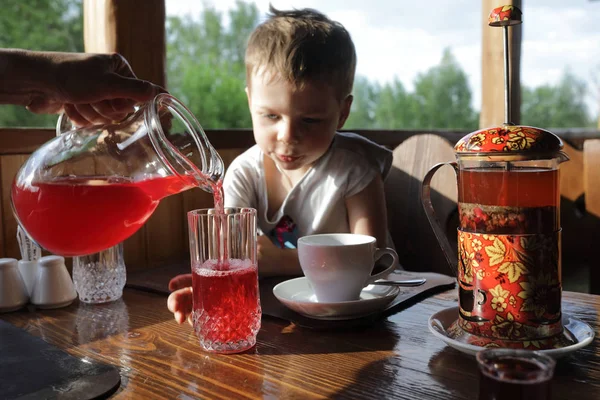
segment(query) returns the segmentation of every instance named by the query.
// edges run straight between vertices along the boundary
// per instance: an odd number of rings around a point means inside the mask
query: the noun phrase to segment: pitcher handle
[[[431,199],[431,188],[430,186],[432,177],[438,169],[446,165],[451,165],[456,174],[457,166],[456,162],[443,162],[435,165],[428,171],[423,180],[422,184],[421,199],[425,212],[432,227],[435,235],[440,245],[446,259],[455,276],[458,274],[458,268],[457,255],[452,248],[443,228],[436,215]]]

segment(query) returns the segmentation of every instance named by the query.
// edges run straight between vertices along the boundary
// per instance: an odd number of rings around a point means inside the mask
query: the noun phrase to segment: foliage
[[[554,86],[550,85],[544,85],[534,88],[522,87],[522,102],[521,106],[522,116],[521,115],[522,124],[527,125],[550,129],[555,128],[586,127],[592,127],[593,123],[588,114],[585,104],[586,84],[574,76],[567,70],[558,84]]]
[[[449,49],[446,49],[440,64],[419,75],[414,82],[415,89],[413,93],[408,92],[398,79],[384,85],[371,84],[365,77],[357,77],[354,92],[354,103],[351,115],[346,125],[347,129],[358,128],[389,129],[425,129],[429,128],[448,129],[460,129],[473,130],[477,128],[477,114],[471,107],[471,94],[466,76],[454,58]]]
[[[258,23],[259,15],[257,6],[238,0],[235,8],[228,13],[230,23],[225,27],[221,13],[207,5],[197,20],[189,17],[169,17],[167,21],[167,45],[168,85],[169,91],[182,100],[197,117],[203,127],[212,129],[221,128],[246,128],[252,126],[244,90],[245,84],[245,70],[244,57],[247,38]]]
[[[449,49],[445,49],[440,65],[431,68],[425,73],[418,76],[415,82],[415,91],[414,96],[418,105],[414,114],[419,128],[466,129],[472,130],[478,127],[477,115],[473,110],[471,104],[471,93],[466,74],[462,70]]]
[[[351,112],[345,124],[345,128],[351,127],[374,126],[375,122],[375,118],[374,111],[379,100],[378,98],[379,88],[376,84],[372,84],[366,77],[356,76],[353,88],[353,102],[351,108]]]
[[[0,15],[0,25],[2,29],[0,33],[0,48],[19,48],[33,50],[60,51],[83,51],[83,19],[82,0],[31,0],[27,1],[15,0],[3,0],[2,5],[2,11]],[[0,126],[36,126],[53,127],[57,119],[56,115],[38,115],[30,113],[24,107],[3,105],[0,109]]]

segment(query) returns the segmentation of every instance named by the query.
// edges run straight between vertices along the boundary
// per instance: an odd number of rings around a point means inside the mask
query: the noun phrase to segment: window
[[[350,31],[356,46],[358,61],[352,112],[345,128],[402,129],[477,129],[481,100],[481,31],[483,25],[482,1],[466,0],[449,2],[444,0],[424,0],[417,3],[393,1],[332,0],[325,2],[313,0],[278,1],[274,0],[218,1],[212,3],[166,0],[168,45],[167,54],[169,88],[187,104],[207,128],[250,127],[244,94],[243,51],[245,40],[254,26],[265,18],[269,3],[280,9],[311,7],[342,23]],[[587,0],[525,0],[523,6],[524,18],[521,60],[521,72],[523,93],[522,122],[548,128],[596,126],[599,98],[591,96],[593,91],[600,92],[600,88],[592,83],[594,75],[600,80],[600,34],[596,28],[600,15],[600,3]]]
[[[2,5],[2,11],[0,15],[0,26],[2,26],[2,35],[0,35],[0,48],[19,48],[31,50],[62,51],[83,51],[83,31],[82,0],[43,0],[33,1],[5,0]],[[57,115],[38,115],[31,113],[21,106],[3,105],[0,109],[0,127],[55,127]]]

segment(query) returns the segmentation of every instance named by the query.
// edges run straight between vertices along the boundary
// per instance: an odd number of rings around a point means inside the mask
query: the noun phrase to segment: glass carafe
[[[95,253],[118,244],[136,232],[152,214],[162,198],[195,187],[211,192],[220,188],[217,184],[224,173],[223,161],[208,140],[198,121],[184,105],[169,94],[160,94],[153,100],[141,106],[123,121],[111,124],[77,128],[72,127],[66,118],[61,118],[57,128],[59,136],[43,145],[31,155],[16,175],[11,192],[11,205],[19,224],[35,242],[50,252],[64,256],[79,256]]]
[[[439,164],[433,167],[424,178],[422,200],[433,229],[450,265],[457,275],[459,287],[459,326],[468,333],[506,341],[532,341],[549,337],[562,332],[561,315],[560,210],[559,165],[569,158],[562,152],[563,142],[552,133],[538,128],[523,126],[506,125],[499,127],[477,131],[467,135],[455,145],[456,162]],[[451,164],[457,173],[459,222],[458,233],[458,256],[452,249],[442,227],[437,220],[430,200],[430,182],[435,171],[445,164]]]

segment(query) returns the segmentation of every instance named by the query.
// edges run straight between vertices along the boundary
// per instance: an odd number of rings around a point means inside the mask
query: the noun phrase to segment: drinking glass
[[[555,361],[550,357],[539,352],[526,350],[499,348],[489,348],[476,353],[480,371],[479,400],[495,400],[499,399],[522,400],[547,400],[551,398],[551,379],[554,373]]]
[[[193,306],[192,319],[195,332],[203,349],[210,352],[223,353],[234,353],[246,350],[254,346],[261,322],[261,309],[259,297],[257,265],[257,237],[256,210],[251,208],[225,208],[221,211],[214,209],[201,209],[188,212],[188,217],[193,293]]]
[[[91,304],[99,304],[114,301],[122,297],[123,291],[126,281],[126,269],[123,256],[123,244],[122,242],[117,245],[97,253],[73,258],[73,279],[80,301]]]

